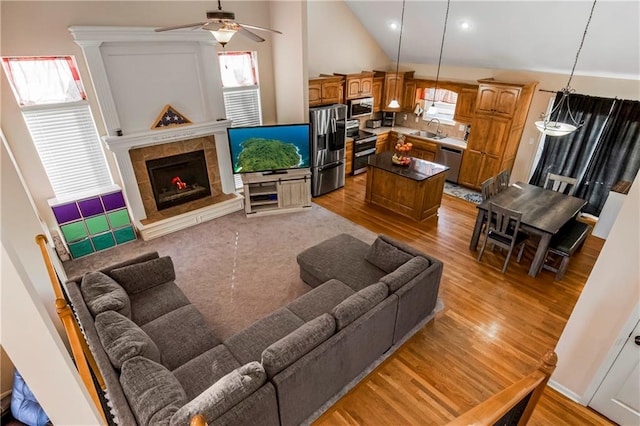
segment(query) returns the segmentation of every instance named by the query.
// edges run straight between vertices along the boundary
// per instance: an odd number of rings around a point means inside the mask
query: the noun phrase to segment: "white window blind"
[[[233,120],[232,127],[249,126],[257,126],[262,124],[260,100],[260,94],[258,88],[253,87],[248,89],[246,88],[224,89],[224,100],[227,118]]]
[[[24,107],[22,112],[43,165],[57,198],[63,197],[113,184],[104,154],[101,149],[99,137],[88,103],[83,101],[75,103],[58,104],[47,107]]]

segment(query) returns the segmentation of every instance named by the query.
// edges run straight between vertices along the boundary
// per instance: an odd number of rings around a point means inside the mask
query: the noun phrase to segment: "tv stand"
[[[248,217],[254,216],[301,211],[311,207],[311,174],[309,168],[300,169],[284,170],[269,172],[246,173],[242,175],[245,206],[245,212]]]

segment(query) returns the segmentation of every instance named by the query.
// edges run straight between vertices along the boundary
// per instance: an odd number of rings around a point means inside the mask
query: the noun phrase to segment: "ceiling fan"
[[[189,24],[165,27],[155,29],[156,32],[160,32],[178,29],[188,28],[197,29],[203,29],[211,32],[217,41],[224,47],[229,42],[233,35],[237,32],[257,42],[263,42],[266,40],[253,32],[248,30],[248,28],[256,30],[274,32],[272,33],[282,34],[280,31],[258,26],[240,23],[235,21],[235,13],[222,10],[221,4],[220,0],[218,0],[218,11],[207,11],[207,21]]]

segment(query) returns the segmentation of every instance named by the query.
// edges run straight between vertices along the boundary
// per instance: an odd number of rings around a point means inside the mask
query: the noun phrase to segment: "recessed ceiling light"
[[[460,21],[459,25],[462,30],[467,30],[471,29],[471,23],[468,21]]]
[[[398,24],[396,22],[392,22],[389,24],[389,28],[392,30],[395,30],[399,28]]]

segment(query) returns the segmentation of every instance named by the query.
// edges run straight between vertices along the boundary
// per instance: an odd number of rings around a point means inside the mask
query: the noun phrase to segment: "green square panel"
[[[93,235],[104,232],[110,229],[105,215],[100,215],[85,219],[85,220],[89,234]]]
[[[128,226],[123,228],[115,230],[113,232],[117,243],[120,244],[130,241],[135,240],[136,238],[135,232],[131,226]]]
[[[84,222],[80,221],[79,222],[75,222],[63,225],[61,227],[62,232],[66,241],[71,242],[83,239],[83,238],[87,237],[87,231],[85,227]]]
[[[112,232],[102,234],[91,237],[91,240],[94,246],[96,251],[98,251],[113,247],[116,245]]]
[[[126,209],[121,209],[123,210],[119,210],[107,213],[108,218],[112,228],[118,228],[129,224],[130,222],[128,213]]]
[[[94,251],[93,247],[91,243],[88,238],[74,243],[70,243],[68,246],[72,256],[74,259],[93,253]]]

